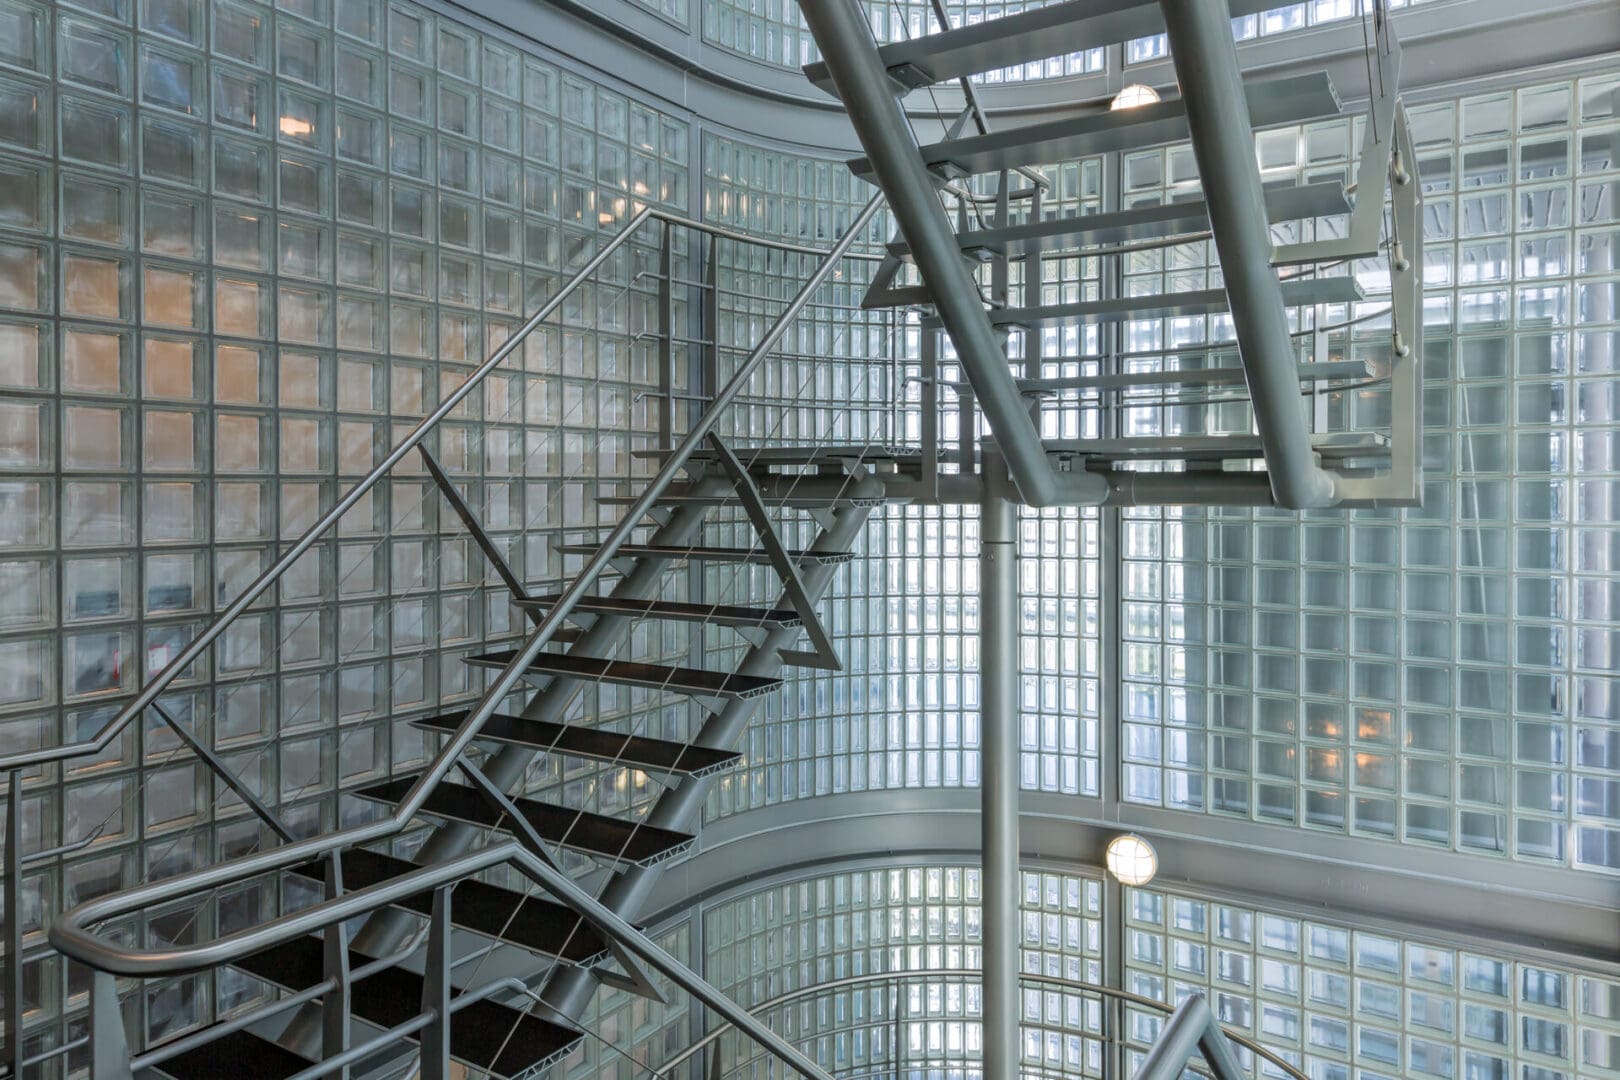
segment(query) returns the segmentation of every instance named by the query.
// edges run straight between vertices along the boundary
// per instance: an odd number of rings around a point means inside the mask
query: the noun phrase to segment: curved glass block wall
[[[1411,110],[1425,191],[1427,484],[1421,511],[1287,514],[1233,510],[1130,510],[1122,534],[1124,799],[1601,872],[1620,870],[1620,791],[1614,648],[1618,619],[1610,582],[1615,570],[1615,237],[1620,79],[1608,75],[1422,105]],[[1258,151],[1269,176],[1341,176],[1351,127],[1339,122],[1264,134]],[[1126,200],[1156,202],[1193,186],[1184,149],[1129,156],[1123,164]],[[1333,350],[1351,356],[1383,348],[1377,269],[1356,268],[1371,298],[1348,311]],[[1209,253],[1195,246],[1132,262],[1131,278],[1204,280]],[[1377,423],[1375,392],[1351,389],[1316,403],[1339,425]],[[1191,344],[1219,331],[1195,325],[1130,327],[1145,347]],[[1150,414],[1140,432],[1160,433]]]

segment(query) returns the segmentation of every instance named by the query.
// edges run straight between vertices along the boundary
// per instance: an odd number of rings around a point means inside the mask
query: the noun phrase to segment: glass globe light
[[[1123,88],[1115,97],[1110,106],[1111,111],[1133,108],[1155,103],[1161,100],[1157,91],[1148,86],[1140,84],[1130,84]]]
[[[1158,864],[1156,851],[1148,841],[1134,834],[1122,834],[1115,837],[1108,843],[1106,851],[1106,864],[1108,872],[1125,885],[1138,886],[1146,884],[1155,876]]]

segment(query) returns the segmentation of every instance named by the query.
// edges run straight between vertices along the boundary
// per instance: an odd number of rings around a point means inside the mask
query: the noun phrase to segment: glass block
[[[203,113],[204,90],[203,61],[192,55],[143,43],[140,56],[141,100],[143,104],[162,108],[189,116],[199,116]]]
[[[420,63],[431,64],[434,58],[433,22],[419,9],[412,9],[402,6],[390,5],[388,9],[388,47],[392,54]]]
[[[188,269],[147,264],[143,269],[143,318],[145,322],[159,326],[196,329],[202,328],[203,318],[201,300],[204,291],[199,272]]]
[[[378,0],[335,0],[335,27],[338,33],[350,36],[375,44],[380,43],[382,32],[381,6]]]
[[[328,211],[328,195],[330,183],[330,166],[323,162],[284,155],[277,160],[278,186],[278,206],[282,209],[324,216]]]
[[[61,302],[63,315],[89,318],[120,319],[129,317],[130,268],[127,260],[64,251],[61,266]]]
[[[133,381],[130,372],[130,344],[127,334],[69,326],[62,329],[61,353],[62,357],[61,385],[64,391],[80,394],[121,395],[129,392]]]
[[[129,417],[127,411],[114,407],[93,406],[84,404],[67,404],[62,407],[62,464],[65,469],[111,471],[127,467],[131,457],[129,450]]]
[[[0,143],[36,153],[49,152],[51,126],[46,119],[52,115],[49,92],[32,84],[0,77]]]
[[[30,162],[0,158],[0,227],[22,231],[44,233],[50,226],[51,194],[45,166]]]
[[[260,282],[250,279],[216,276],[214,280],[214,331],[219,334],[259,338],[266,337],[269,331],[271,301],[265,286]]]
[[[259,135],[267,134],[266,112],[272,107],[268,80],[249,72],[216,66],[214,70],[213,91],[214,122],[219,125]]]
[[[39,74],[48,73],[48,17],[45,9],[31,4],[7,0],[0,4],[0,64]]]
[[[269,148],[261,144],[216,136],[214,143],[214,189],[216,193],[256,203],[266,204],[270,201],[271,179]]]
[[[58,22],[58,74],[63,80],[94,88],[118,96],[127,96],[130,91],[132,49],[130,36],[98,23],[64,16]]]
[[[0,241],[0,306],[29,310],[45,310],[49,302],[50,264],[46,249],[41,246]]]
[[[143,193],[141,212],[142,250],[150,254],[195,260],[203,259],[206,248],[206,228],[202,201],[158,190]]]
[[[267,22],[260,9],[223,1],[210,4],[213,30],[213,50],[215,54],[262,70],[268,66],[268,43]]]
[[[339,107],[336,112],[336,152],[340,158],[366,166],[378,167],[382,165],[382,137],[383,127],[381,118],[371,114]]]
[[[142,391],[145,396],[155,398],[199,399],[205,382],[201,369],[200,346],[194,341],[151,335],[146,335],[143,341]]]
[[[122,171],[129,166],[131,138],[130,111],[126,107],[64,95],[59,102],[59,146],[63,157],[90,164]]]
[[[64,237],[123,247],[130,245],[133,226],[131,191],[127,184],[104,181],[83,175],[63,172],[61,179],[61,229]]]
[[[339,221],[358,226],[376,229],[382,229],[386,202],[383,194],[381,178],[340,168],[336,178],[336,215]]]
[[[22,400],[8,400],[0,403],[0,467],[9,470],[38,471],[50,466],[49,444],[52,431],[45,402]]]
[[[48,329],[42,325],[16,319],[0,320],[0,387],[19,389],[46,389],[54,383]]]

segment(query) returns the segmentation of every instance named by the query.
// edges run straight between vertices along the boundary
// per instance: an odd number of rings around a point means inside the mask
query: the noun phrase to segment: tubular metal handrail
[[[934,979],[982,979],[983,972],[978,969],[934,969],[930,970],[872,973],[838,978],[784,993],[750,1007],[750,1014],[759,1014],[803,1000],[850,988],[891,983],[898,984]],[[1031,973],[1019,973],[1020,983],[1099,996],[1171,1016],[1183,1008],[1125,990],[1082,981]],[[1280,1069],[1292,1080],[1311,1080],[1308,1076],[1267,1047],[1241,1032],[1220,1028],[1225,1037]],[[716,1027],[658,1068],[665,1073],[671,1072],[714,1044],[732,1029],[728,1023]]]

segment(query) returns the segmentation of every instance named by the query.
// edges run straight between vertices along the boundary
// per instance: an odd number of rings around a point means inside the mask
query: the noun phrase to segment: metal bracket
[[[609,953],[624,969],[624,974],[606,969],[599,964],[591,969],[591,974],[600,982],[661,1004],[668,1004],[669,998],[658,986],[644,964],[611,935],[604,935]]]
[[[424,444],[419,444],[417,448],[426,468],[448,503],[515,599],[522,600],[529,598],[527,591],[452,482]],[[538,624],[543,615],[531,609],[525,609],[530,619]]]
[[[496,785],[476,766],[464,758],[458,760],[457,765],[486,801],[500,814],[509,819],[511,831],[521,844],[554,869],[561,870],[559,862],[529,821],[524,817],[508,795]]]
[[[689,695],[691,700],[696,703],[711,715],[718,715],[723,711],[727,704],[725,699],[704,695]]]
[[[742,507],[759,536],[768,558],[782,580],[788,602],[800,615],[803,627],[813,646],[813,652],[798,654],[798,665],[833,671],[843,670],[837,654],[815,607],[805,590],[797,569],[776,531],[758,491],[746,469],[731,450],[717,434],[711,432],[709,438],[726,473],[736,488]],[[784,658],[790,654],[784,649]]]

